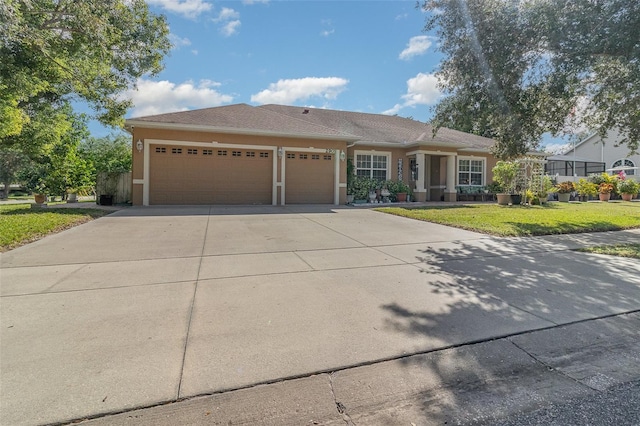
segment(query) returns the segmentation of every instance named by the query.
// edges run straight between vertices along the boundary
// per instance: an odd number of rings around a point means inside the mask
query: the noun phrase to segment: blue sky
[[[441,57],[436,51],[436,38],[422,32],[426,15],[415,7],[416,1],[257,1],[149,0],[150,9],[167,17],[174,47],[165,61],[165,69],[160,75],[139,80],[138,90],[129,92],[135,105],[128,117],[239,103],[254,105],[274,103],[410,116],[425,121],[431,116],[429,108],[437,102],[439,95],[433,73]]]
[[[157,76],[139,79],[137,90],[125,93],[133,99],[134,106],[126,118],[239,103],[257,105],[273,103],[375,113],[394,114],[426,122],[432,117],[431,107],[436,104],[441,95],[437,88],[434,73],[442,57],[437,51],[437,39],[431,34],[423,32],[426,14],[416,7],[415,0],[361,1],[280,1],[258,0],[218,1],[196,0],[146,0],[153,12],[164,14],[167,18],[174,47],[165,60],[165,70]],[[96,136],[110,131],[92,124],[92,131]]]

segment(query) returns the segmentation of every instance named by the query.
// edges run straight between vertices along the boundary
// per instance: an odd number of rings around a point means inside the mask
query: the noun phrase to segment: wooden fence
[[[126,172],[124,173],[99,173],[96,180],[96,199],[99,200],[101,195],[113,195],[113,204],[129,203],[131,202],[132,172]]]

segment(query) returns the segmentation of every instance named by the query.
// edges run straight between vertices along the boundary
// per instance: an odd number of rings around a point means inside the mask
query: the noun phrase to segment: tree
[[[97,173],[104,172],[112,174],[127,172],[131,170],[132,160],[132,155],[131,140],[129,136],[124,134],[118,134],[99,138],[91,137],[83,140],[79,148],[79,152],[81,157],[91,164],[93,176],[92,177],[94,184]]]
[[[0,140],[4,145],[7,136],[18,136],[33,117],[33,106],[46,101],[53,104],[76,97],[85,101],[94,108],[100,121],[108,125],[119,125],[131,101],[118,96],[122,91],[135,86],[137,79],[146,74],[156,75],[162,68],[162,59],[170,47],[168,26],[164,17],[151,14],[144,0],[112,0],[90,1],[62,0],[3,0],[0,6]]]
[[[440,40],[439,49],[446,55],[437,73],[441,87],[447,96],[435,107],[434,126],[446,126],[496,139],[494,153],[501,158],[511,158],[537,148],[543,133],[559,134],[569,126],[587,126],[603,135],[610,129],[618,129],[631,152],[637,150],[640,139],[640,30],[640,3],[635,0],[574,0],[570,2],[539,0],[517,1],[503,0],[426,0],[421,7],[431,13],[425,25],[425,30],[436,30]],[[579,110],[580,114],[574,114],[580,105],[587,105]]]
[[[27,158],[20,150],[0,147],[0,183],[4,185],[3,193],[0,198],[8,198],[11,184],[16,182],[16,176],[20,169],[25,165]]]

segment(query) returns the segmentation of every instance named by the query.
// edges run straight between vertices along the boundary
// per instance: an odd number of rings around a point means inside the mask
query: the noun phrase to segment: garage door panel
[[[204,154],[204,149],[183,147],[179,153],[170,145],[160,146],[150,151],[150,169],[149,204],[272,204],[272,182],[273,164],[268,155],[261,157],[259,151],[231,149],[209,150],[210,154]]]
[[[334,163],[332,155],[316,154],[298,152],[288,153],[286,160],[285,189],[286,187],[285,199],[287,204],[333,204],[334,200]]]

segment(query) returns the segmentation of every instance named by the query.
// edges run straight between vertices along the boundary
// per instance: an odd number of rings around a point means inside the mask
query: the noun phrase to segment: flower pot
[[[509,205],[511,202],[511,195],[509,194],[496,194],[497,198],[497,203],[500,205]]]
[[[405,202],[407,198],[407,193],[397,193],[396,196],[397,201],[400,202]]]
[[[354,201],[354,195],[352,194],[347,194],[346,203],[348,204],[352,204]]]
[[[624,192],[621,196],[623,201],[631,201],[633,198],[634,194],[626,194]]]
[[[611,194],[609,193],[599,193],[599,200],[603,202],[608,202],[610,198]]]
[[[519,194],[512,194],[511,197],[511,201],[513,205],[517,205],[521,204],[522,200],[522,196]]]
[[[42,204],[44,203],[46,199],[46,195],[44,194],[34,194],[34,199],[36,204]]]
[[[569,202],[570,198],[570,193],[558,193],[558,201],[561,202]]]
[[[77,201],[77,193],[69,193],[67,197],[67,203],[76,203]]]

